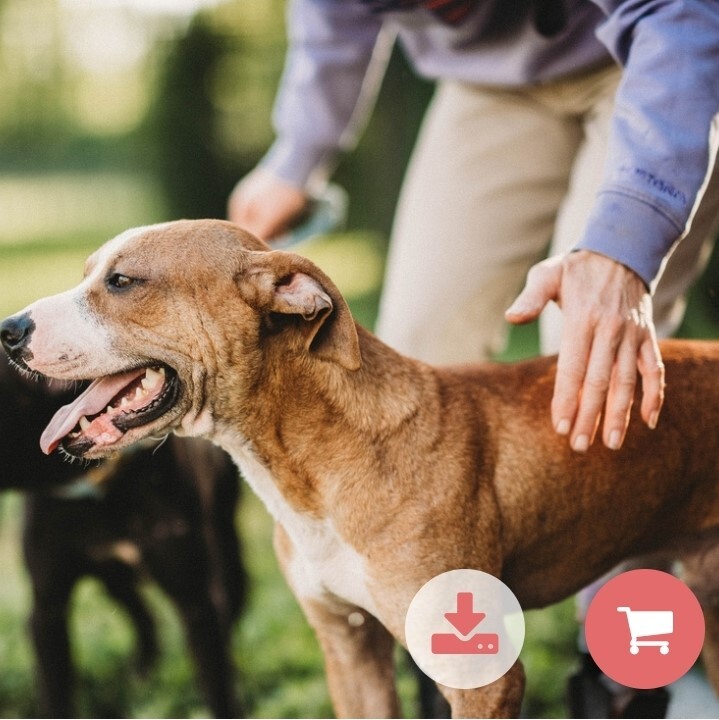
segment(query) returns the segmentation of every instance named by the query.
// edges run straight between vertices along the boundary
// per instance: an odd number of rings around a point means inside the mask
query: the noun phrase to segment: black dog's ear
[[[347,304],[336,287],[328,277],[310,261],[292,253],[274,251],[256,253],[250,265],[238,276],[238,283],[244,298],[252,306],[264,313],[300,316],[305,322],[302,329],[305,347],[312,355],[321,359],[337,363],[351,371],[360,368],[361,360],[357,331]]]

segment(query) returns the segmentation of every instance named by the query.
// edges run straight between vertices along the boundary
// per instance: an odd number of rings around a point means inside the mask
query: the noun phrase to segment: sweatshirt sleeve
[[[273,112],[273,123],[276,134],[276,140],[261,164],[276,175],[298,187],[305,188],[318,176],[327,177],[339,152],[351,148],[375,101],[388,60],[394,38],[390,33],[382,32],[382,20],[363,4],[346,0],[290,0],[288,11],[288,48],[284,70]]]
[[[577,247],[596,251],[614,258],[637,272],[649,286],[658,278],[668,253],[687,228],[713,166],[716,150],[719,103],[719,0],[593,0],[606,14],[607,18],[596,34],[625,70],[617,94],[604,180],[584,234]]]

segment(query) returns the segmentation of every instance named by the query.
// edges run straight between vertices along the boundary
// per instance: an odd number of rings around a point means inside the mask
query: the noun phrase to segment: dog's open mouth
[[[43,452],[50,455],[59,445],[70,454],[80,456],[93,447],[101,448],[111,446],[118,442],[128,430],[146,425],[160,417],[176,404],[179,393],[179,381],[174,371],[165,366],[151,366],[97,379],[72,403],[63,407],[56,413],[43,433],[40,442]]]

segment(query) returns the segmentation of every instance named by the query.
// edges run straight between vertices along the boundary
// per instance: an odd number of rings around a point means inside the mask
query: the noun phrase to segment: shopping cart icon
[[[617,611],[626,613],[631,636],[630,647],[631,654],[638,655],[640,646],[649,647],[658,647],[661,654],[666,656],[669,652],[669,640],[641,640],[637,639],[669,634],[673,633],[673,622],[674,616],[673,611],[634,611],[627,607],[618,607]]]

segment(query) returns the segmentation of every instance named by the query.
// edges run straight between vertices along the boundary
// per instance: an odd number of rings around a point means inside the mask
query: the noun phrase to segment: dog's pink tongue
[[[40,445],[43,452],[49,455],[55,450],[61,440],[74,429],[83,415],[91,415],[101,413],[121,391],[134,380],[145,373],[144,368],[129,372],[100,378],[96,380],[76,399],[71,403],[62,407],[53,417],[41,436]]]

